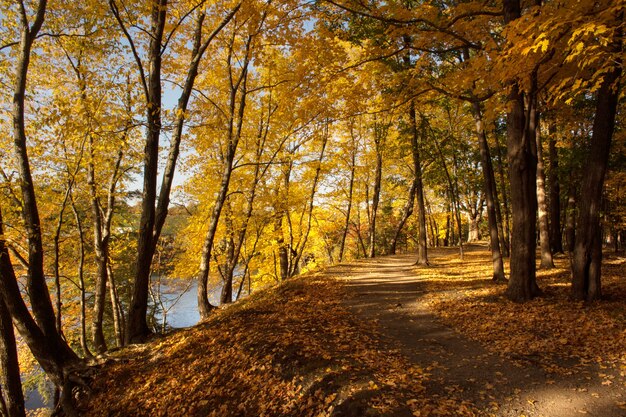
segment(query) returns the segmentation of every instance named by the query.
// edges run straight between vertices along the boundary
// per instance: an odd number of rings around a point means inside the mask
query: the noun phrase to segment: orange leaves
[[[484,282],[476,281],[477,272],[471,265],[483,255],[486,263],[486,253],[480,254],[469,253],[468,266],[447,260],[444,267],[436,272],[441,276],[453,276],[452,271],[456,272],[456,278],[445,281],[445,289],[432,277],[430,285],[430,305],[447,322],[470,338],[481,341],[488,349],[523,361],[531,358],[538,361],[549,372],[570,372],[569,368],[562,365],[564,360],[574,360],[577,364],[598,363],[608,366],[624,363],[623,349],[626,344],[626,321],[624,316],[626,285],[619,277],[624,276],[626,264],[623,260],[615,262],[608,261],[604,266],[603,275],[606,281],[605,292],[609,300],[589,305],[569,301],[569,272],[566,258],[557,259],[557,269],[551,272],[538,271],[539,286],[545,289],[545,296],[524,304],[511,303],[501,296],[502,289],[487,280],[488,275],[483,273]],[[454,298],[452,294],[463,294]]]
[[[94,391],[85,414],[91,416],[105,415],[196,416],[255,415],[262,416],[330,416],[338,410],[370,410],[374,415],[408,407],[414,411],[425,410],[424,371],[410,366],[398,353],[381,350],[379,342],[368,324],[358,322],[341,307],[340,300],[343,296],[337,284],[310,275],[276,288],[254,294],[245,301],[218,312],[208,321],[194,328],[179,332],[158,340],[142,349],[122,352],[122,360],[104,369],[94,384]]]

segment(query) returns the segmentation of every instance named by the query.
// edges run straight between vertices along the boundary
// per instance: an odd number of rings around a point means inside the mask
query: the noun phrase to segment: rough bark
[[[536,136],[537,158],[537,196],[538,218],[540,245],[540,256],[541,258],[540,269],[549,269],[554,268],[552,252],[550,245],[550,235],[548,217],[548,207],[546,201],[546,189],[545,185],[546,179],[543,156],[543,147],[539,127],[537,127],[538,132]]]
[[[514,81],[509,85],[507,121],[507,149],[511,195],[512,226],[511,235],[511,247],[510,276],[506,293],[509,299],[520,302],[532,299],[538,294],[535,272],[536,246],[536,170],[535,141],[534,133],[536,128],[536,98],[533,91],[528,95],[528,109],[525,113],[524,95]],[[521,17],[520,0],[504,0],[504,18],[506,24]]]
[[[590,301],[600,299],[602,295],[601,286],[601,274],[602,246],[600,216],[602,194],[614,129],[619,95],[619,86],[622,72],[621,65],[621,59],[616,58],[616,63],[605,74],[596,99],[596,112],[593,125],[593,130],[589,152],[585,166],[585,174],[582,181],[576,236],[572,260],[572,294],[575,299]],[[617,29],[610,47],[617,57],[622,49],[622,35],[621,30]],[[623,16],[619,16],[619,21],[623,20]]]
[[[481,162],[483,174],[483,183],[487,208],[487,212],[490,240],[490,247],[492,255],[493,274],[491,278],[495,281],[505,281],[503,260],[500,248],[500,243],[496,211],[498,204],[496,187],[492,161],[486,134],[484,127],[480,105],[478,101],[473,101],[472,106],[481,157]]]
[[[0,410],[0,415],[6,415],[8,417],[24,417],[25,413],[24,398],[22,389],[15,336],[10,314],[6,305],[0,295],[0,385],[2,389],[0,392],[0,400],[3,400]]]

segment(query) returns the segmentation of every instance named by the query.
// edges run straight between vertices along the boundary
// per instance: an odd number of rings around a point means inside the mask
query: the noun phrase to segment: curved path
[[[441,323],[426,306],[422,299],[425,291],[425,281],[419,277],[419,269],[414,265],[415,255],[409,254],[368,259],[329,268],[328,272],[343,279],[348,291],[346,303],[357,315],[376,324],[388,348],[399,349],[411,360],[430,374],[427,390],[427,394],[444,401],[451,398],[468,401],[476,405],[484,416],[523,416],[570,417],[580,415],[603,417],[626,416],[626,411],[616,405],[624,400],[624,387],[608,387],[602,385],[596,369],[580,372],[570,377],[550,376],[537,365],[531,364],[521,366],[504,357],[489,352],[478,343],[467,339]],[[432,261],[436,262],[437,251],[430,255]]]

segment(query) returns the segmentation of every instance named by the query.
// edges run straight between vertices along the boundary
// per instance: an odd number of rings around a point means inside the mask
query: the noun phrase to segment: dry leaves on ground
[[[573,373],[573,366],[596,362],[602,367],[614,367],[621,371],[623,377],[626,370],[626,278],[626,261],[624,257],[610,256],[605,259],[602,270],[604,301],[589,304],[570,300],[568,259],[562,256],[555,260],[556,269],[537,271],[537,281],[545,295],[526,303],[512,303],[503,296],[506,286],[496,285],[489,280],[491,269],[489,253],[483,249],[465,253],[465,259],[461,262],[455,252],[436,259],[436,266],[429,270],[420,270],[418,274],[425,274],[428,281],[427,299],[431,308],[450,325],[468,337],[481,342],[487,349],[518,360],[539,362],[548,372]]]
[[[322,276],[309,275],[259,293],[240,303],[217,312],[207,321],[193,328],[181,331],[138,348],[127,349],[112,363],[103,368],[93,387],[93,393],[85,405],[84,415],[91,416],[318,416],[340,415],[347,416],[392,415],[475,415],[467,406],[454,403],[432,404],[425,394],[423,383],[427,376],[424,370],[410,364],[398,352],[383,351],[370,324],[359,322],[340,305],[342,293],[338,283]]]

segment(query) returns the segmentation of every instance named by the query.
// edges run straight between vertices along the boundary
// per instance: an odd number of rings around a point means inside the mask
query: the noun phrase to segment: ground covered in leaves
[[[415,267],[413,254],[363,260],[330,268],[321,273],[306,275],[258,293],[241,302],[215,312],[211,319],[193,328],[181,330],[145,345],[130,347],[114,355],[101,370],[89,398],[82,403],[85,416],[427,416],[568,417],[584,414],[596,417],[626,416],[626,257],[607,255],[603,269],[605,301],[589,304],[570,301],[568,258],[556,257],[556,268],[537,272],[543,296],[524,304],[511,303],[503,295],[506,285],[492,283],[490,257],[485,245],[470,245],[461,261],[457,250],[448,248],[430,250],[430,267]]]
[[[86,416],[379,416],[418,416],[427,410],[438,410],[447,415],[460,410],[461,415],[474,415],[466,406],[448,403],[443,406],[432,403],[424,392],[424,382],[428,377],[424,370],[408,361],[396,351],[381,350],[377,335],[370,325],[355,318],[341,304],[344,295],[338,282],[321,275],[308,275],[259,293],[242,302],[219,311],[209,320],[193,328],[181,331],[143,346],[126,349],[103,368],[94,384],[91,396],[83,405]]]
[[[547,370],[554,373],[571,374],[579,367],[594,363],[602,367],[619,369],[622,377],[626,375],[626,257],[607,253],[603,265],[603,300],[595,303],[574,302],[570,298],[570,278],[569,261],[565,255],[555,257],[555,268],[537,270],[537,280],[543,295],[527,303],[512,303],[503,296],[507,284],[495,285],[484,278],[490,274],[490,266],[484,250],[473,250],[466,253],[462,261],[453,253],[438,258],[436,267],[418,271],[427,280],[426,293],[428,304],[446,323],[470,338],[482,342],[487,349],[521,361],[530,361],[538,363]],[[607,377],[604,384],[611,385],[611,378]]]

